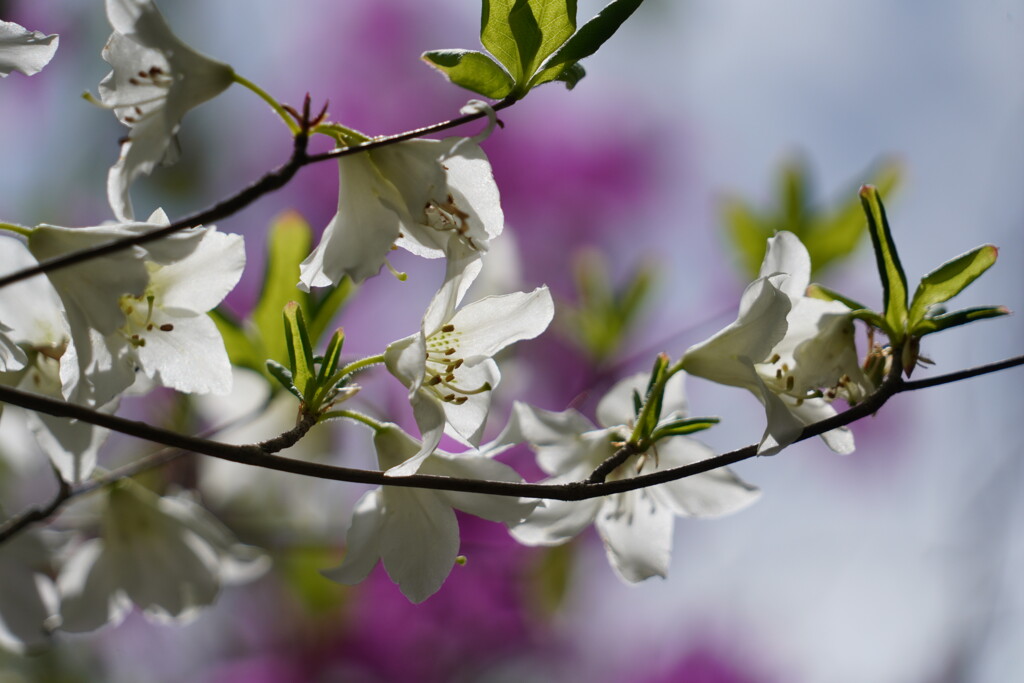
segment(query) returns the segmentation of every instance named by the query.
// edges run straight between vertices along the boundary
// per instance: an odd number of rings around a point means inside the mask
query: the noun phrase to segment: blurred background
[[[409,604],[379,567],[362,586],[341,588],[316,573],[338,562],[357,486],[182,461],[146,482],[199,484],[205,503],[245,541],[268,549],[276,566],[257,583],[226,589],[219,602],[185,626],[151,624],[136,612],[122,625],[80,637],[63,636],[48,650],[23,658],[0,653],[0,681],[525,681],[997,683],[1024,678],[1024,503],[1024,434],[1019,369],[893,399],[878,416],[853,425],[859,450],[841,458],[815,440],[736,468],[765,493],[757,506],[719,521],[678,520],[670,576],[627,587],[614,576],[591,530],[566,547],[547,550],[518,547],[501,526],[460,516],[465,566],[457,566],[440,592],[418,607]],[[656,351],[677,355],[733,320],[739,295],[752,276],[736,224],[746,219],[778,228],[827,222],[850,207],[862,182],[883,184],[890,221],[911,284],[938,264],[984,242],[1000,246],[1000,262],[954,304],[1024,306],[1024,4],[1012,0],[826,3],[807,0],[649,0],[586,65],[588,75],[573,92],[548,84],[500,115],[506,125],[486,142],[508,222],[481,294],[550,285],[560,304],[556,327],[508,358],[490,431],[498,431],[514,398],[554,411],[573,405],[588,413],[616,377],[648,369]],[[429,48],[478,48],[479,7],[463,1],[211,0],[160,6],[179,37],[295,106],[307,92],[338,121],[369,134],[387,134],[453,117],[469,96],[417,60]],[[124,128],[79,97],[110,70],[98,55],[110,30],[99,3],[0,1],[0,17],[61,38],[55,61],[31,80],[16,74],[1,83],[2,221],[92,226],[110,218],[103,187]],[[137,212],[145,215],[160,201],[172,219],[203,208],[286,160],[291,144],[283,125],[250,92],[235,87],[187,116],[181,133],[182,161],[134,185]],[[431,292],[441,264],[394,258],[410,283],[384,275],[366,284],[338,318],[347,333],[346,356],[362,356],[414,331]],[[259,295],[266,229],[283,211],[296,210],[318,233],[337,209],[337,167],[330,163],[304,169],[293,183],[218,226],[245,234],[249,266],[227,308],[243,317]],[[1021,318],[1009,316],[930,337],[922,351],[937,364],[921,377],[1021,354]],[[692,413],[724,418],[701,439],[723,452],[755,441],[763,431],[763,410],[753,397],[693,379],[687,386]],[[53,478],[17,434],[16,411],[7,411],[0,501],[10,512],[48,497]],[[873,306],[882,298],[869,245],[864,242],[814,275],[816,280]],[[355,426],[319,430],[292,455],[373,467],[369,437]],[[362,408],[409,422],[403,389],[380,372],[363,377]],[[195,430],[260,394],[260,381],[242,376],[235,398],[196,402],[186,419]],[[179,404],[172,395],[160,393],[126,406],[124,413],[160,422]],[[294,408],[286,406],[232,438],[255,440],[285,428]],[[141,457],[152,447],[113,437],[100,460],[106,466]],[[541,476],[522,449],[509,458],[528,479]],[[580,1],[581,23],[604,3]]]

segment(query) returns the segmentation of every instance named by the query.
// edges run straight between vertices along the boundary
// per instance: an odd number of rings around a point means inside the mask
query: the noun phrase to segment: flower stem
[[[384,354],[380,354],[371,356],[352,362],[341,369],[336,375],[343,377],[349,375],[377,364],[384,363]]]
[[[280,103],[267,92],[251,81],[234,72],[233,77],[235,82],[251,91],[264,100],[285,123],[291,131],[293,135],[298,133],[300,129],[298,124],[288,113]]]
[[[27,238],[32,234],[33,230],[34,229],[14,224],[0,222],[0,230],[6,230],[17,234]]]
[[[358,412],[349,410],[338,410],[326,413],[321,416],[321,420],[332,418],[346,418],[363,424],[374,430],[374,432],[379,432],[387,428],[384,424],[368,416]]]

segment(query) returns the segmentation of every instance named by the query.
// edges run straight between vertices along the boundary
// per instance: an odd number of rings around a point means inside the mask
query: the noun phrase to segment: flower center
[[[859,391],[855,386],[850,376],[844,373],[838,378],[834,386],[827,387],[823,390],[809,387],[801,381],[796,367],[791,367],[788,362],[783,362],[779,354],[774,354],[766,363],[756,366],[763,380],[776,394],[789,396],[795,400],[797,406],[801,406],[804,400],[823,397],[830,402],[838,397],[842,397],[853,402]]]
[[[122,116],[124,123],[134,125],[150,115],[158,107],[149,107],[147,112],[143,107],[166,99],[168,90],[173,86],[174,78],[158,66],[153,66],[147,71],[139,71],[133,76],[128,79],[128,83],[139,88],[156,88],[158,93],[150,95],[147,90],[136,94],[141,95],[145,91],[147,96],[131,101],[118,104],[117,108],[129,111]]]
[[[147,335],[156,331],[165,332],[171,332],[174,328],[173,324],[167,323],[159,325],[152,320],[153,315],[155,298],[153,294],[147,293],[139,296],[125,295],[121,297],[120,306],[127,319],[126,323],[120,330],[131,345],[137,348],[145,346]]]
[[[491,390],[491,385],[487,382],[476,388],[466,388],[460,383],[458,370],[464,366],[464,359],[460,357],[458,348],[461,335],[453,324],[446,324],[426,339],[426,360],[424,381],[422,386],[427,389],[442,401],[458,405],[464,404],[470,395],[478,394]]]
[[[427,220],[427,225],[440,232],[452,231],[455,236],[475,251],[482,250],[470,234],[470,226],[468,222],[470,215],[457,206],[453,197],[450,193],[443,204],[429,203],[425,208],[425,213]]]

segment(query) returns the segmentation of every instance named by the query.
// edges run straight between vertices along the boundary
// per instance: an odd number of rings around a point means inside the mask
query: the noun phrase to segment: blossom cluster
[[[378,354],[344,364],[339,361],[345,334],[339,330],[319,355],[299,302],[284,305],[283,356],[269,359],[270,338],[259,339],[260,400],[306,428],[335,419],[368,426],[384,485],[363,494],[352,510],[340,565],[323,571],[326,578],[347,585],[362,582],[379,562],[409,601],[422,602],[438,591],[461,556],[457,511],[504,525],[513,539],[526,546],[562,545],[594,525],[614,573],[629,584],[668,575],[675,517],[713,518],[742,510],[757,500],[761,492],[725,466],[600,496],[561,499],[410,486],[402,478],[427,474],[437,481],[525,484],[524,478],[502,459],[520,444],[533,451],[549,491],[664,474],[714,459],[713,449],[689,435],[717,421],[691,417],[683,383],[691,376],[750,391],[763,406],[767,423],[757,451],[770,456],[799,439],[805,427],[837,415],[832,403],[861,404],[893,370],[892,353],[873,345],[864,364],[855,339],[859,320],[914,348],[901,362],[914,365],[919,337],[946,323],[932,308],[957,292],[922,295],[921,311],[881,318],[852,301],[811,289],[811,256],[796,234],[781,230],[768,239],[758,275],[742,293],[736,320],[671,361],[662,353],[651,371],[620,378],[597,404],[593,421],[573,406],[551,411],[517,401],[503,430],[488,423],[510,346],[543,335],[556,316],[554,299],[545,285],[468,300],[506,229],[498,188],[482,144],[498,127],[495,106],[473,99],[460,111],[467,119],[487,118],[485,130],[470,138],[379,140],[281,105],[226,64],[202,55],[176,37],[152,0],[105,0],[112,33],[101,55],[113,70],[99,83],[97,103],[130,129],[106,178],[110,219],[90,227],[0,225],[10,236],[0,240],[0,268],[7,274],[42,265],[44,273],[0,288],[0,383],[105,416],[118,412],[122,398],[162,387],[189,396],[230,396],[241,362],[225,342],[225,328],[250,341],[253,330],[210,315],[240,281],[246,262],[243,238],[208,225],[175,225],[159,207],[138,221],[130,193],[133,183],[180,156],[176,135],[187,112],[239,83],[272,104],[299,140],[321,134],[334,142],[338,168],[337,210],[314,248],[297,263],[289,285],[296,300],[368,281],[385,269],[404,279],[387,260],[396,248],[444,264],[422,317]],[[122,620],[133,605],[155,620],[184,621],[215,600],[222,586],[255,579],[268,568],[268,554],[241,542],[205,508],[195,493],[115,478],[103,485],[100,505],[66,523],[72,533],[58,540],[26,531],[0,547],[0,576],[20,590],[0,593],[0,643],[17,648],[33,646],[56,630],[87,631]],[[104,477],[99,455],[109,433],[89,420],[8,409],[3,420],[24,419],[65,491],[87,488]],[[58,39],[0,21],[0,73],[36,74],[54,56]],[[406,396],[410,421],[358,412],[357,372],[380,365]],[[535,72],[517,74],[531,83],[582,77],[552,46],[548,61],[538,58]],[[843,455],[855,450],[852,432],[840,426],[821,434],[826,446]],[[54,265],[55,260],[91,251],[88,257]],[[460,451],[441,450],[446,436]]]

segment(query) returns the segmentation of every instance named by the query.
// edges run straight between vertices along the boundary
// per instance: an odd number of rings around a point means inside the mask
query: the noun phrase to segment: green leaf
[[[1003,306],[979,307],[960,310],[931,318],[926,318],[914,327],[912,334],[916,336],[922,336],[979,320],[999,317],[1010,314],[1010,310]]]
[[[516,84],[522,83],[526,78],[525,68],[533,59],[539,49],[542,38],[541,32],[527,0],[483,0],[480,38],[482,45],[505,66]]]
[[[895,345],[900,342],[905,331],[908,318],[907,301],[907,281],[892,236],[883,205],[874,186],[866,185],[860,189],[861,201],[865,212],[883,288],[884,316],[897,338],[891,340]]]
[[[277,218],[271,227],[267,243],[267,259],[260,298],[250,318],[263,345],[263,358],[270,358],[282,363],[288,359],[285,343],[280,333],[280,314],[289,301],[296,301],[306,310],[309,306],[309,295],[298,289],[299,265],[309,254],[311,247],[311,232],[308,224],[297,212],[286,212]]]
[[[278,362],[268,359],[265,364],[266,369],[270,376],[275,379],[287,390],[301,400],[303,400],[303,396],[294,384],[292,372]]]
[[[808,288],[806,292],[806,296],[817,299],[827,301],[837,301],[845,305],[852,310],[858,310],[867,309],[867,307],[860,303],[822,285],[813,282]]]
[[[994,245],[982,245],[945,263],[923,277],[914,295],[909,315],[909,325],[912,330],[923,320],[930,307],[948,300],[958,294],[996,262],[998,250]]]
[[[561,71],[554,79],[564,82],[567,89],[572,90],[582,78],[586,77],[586,70],[578,63],[574,63],[565,66]]]
[[[304,400],[308,402],[313,398],[316,387],[316,374],[314,368],[313,353],[301,308],[297,302],[292,301],[285,306],[283,311],[285,338],[293,382],[300,392]]]
[[[343,329],[338,329],[332,336],[324,355],[318,375],[318,385],[323,386],[328,379],[336,372],[345,336]]]
[[[591,55],[616,32],[623,22],[642,4],[643,0],[613,0],[593,18],[586,23],[561,46],[550,57],[541,67],[545,70],[562,64],[574,64]]]
[[[542,62],[548,58],[553,52],[564,44],[576,31],[577,0],[530,0],[529,4],[541,33],[541,41],[532,61],[523,72],[526,77],[532,77]]]
[[[436,50],[423,53],[422,59],[445,74],[452,83],[488,98],[503,100],[512,90],[514,85],[512,77],[496,62],[489,56],[481,52],[468,50]]]
[[[232,365],[249,368],[265,374],[264,356],[246,333],[239,322],[223,309],[219,308],[209,313],[222,337],[228,354],[229,359]]]
[[[876,312],[865,308],[866,309],[855,310],[850,313],[852,317],[863,321],[869,325],[878,329],[885,333],[891,340],[895,335],[890,326],[888,321],[882,316]]]
[[[656,441],[667,437],[685,435],[709,429],[720,422],[720,418],[702,417],[675,420],[662,425],[652,434],[652,440]]]

